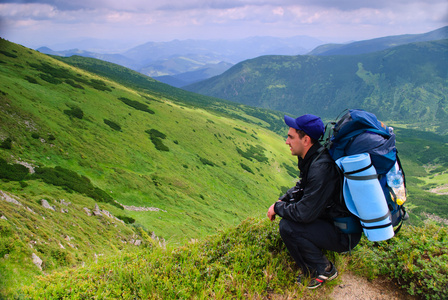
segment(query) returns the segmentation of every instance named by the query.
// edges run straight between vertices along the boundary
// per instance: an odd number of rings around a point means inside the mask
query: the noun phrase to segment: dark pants
[[[310,223],[299,223],[282,219],[279,225],[280,235],[288,250],[298,266],[302,270],[305,275],[313,275],[315,270],[319,274],[323,274],[329,262],[325,255],[322,253],[322,249],[338,252],[350,251],[349,243],[352,248],[358,244],[362,234],[351,234],[351,242],[349,242],[349,236],[344,234],[329,221],[318,219]]]

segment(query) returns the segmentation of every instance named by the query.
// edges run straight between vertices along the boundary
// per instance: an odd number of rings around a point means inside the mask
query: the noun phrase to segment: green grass
[[[263,216],[267,208],[277,197],[277,185],[292,185],[294,180],[281,166],[293,163],[282,138],[267,128],[256,125],[265,122],[245,113],[240,106],[222,105],[226,112],[208,108],[205,96],[200,99],[204,106],[196,107],[184,99],[170,98],[159,92],[139,91],[73,67],[29,49],[0,40],[2,49],[15,56],[0,55],[0,142],[0,159],[10,168],[19,168],[18,173],[26,169],[17,162],[25,163],[54,175],[56,170],[64,170],[55,177],[24,174],[23,179],[0,175],[0,190],[18,198],[29,207],[42,213],[47,221],[36,219],[33,213],[21,207],[21,218],[12,205],[0,200],[0,213],[8,219],[7,224],[21,220],[36,220],[36,226],[29,224],[25,232],[11,225],[12,234],[0,246],[8,245],[9,239],[18,239],[17,245],[7,251],[11,258],[18,252],[20,259],[0,259],[0,265],[14,271],[2,272],[2,295],[30,280],[22,268],[31,268],[30,276],[41,272],[31,264],[30,240],[39,239],[40,256],[45,262],[43,272],[51,272],[63,267],[78,266],[91,260],[95,253],[111,254],[122,250],[123,246],[120,230],[129,242],[131,235],[139,236],[138,227],[174,245],[215,234],[217,230],[234,226],[250,216]],[[86,217],[83,206],[93,210],[95,202],[89,191],[97,191],[122,205],[159,208],[155,211],[134,211],[122,210],[97,198],[99,206],[124,220],[135,220],[130,226],[115,220],[116,224],[107,224],[106,219]],[[43,210],[40,205],[41,198],[62,209],[59,199],[64,199],[76,207],[76,215]],[[75,237],[86,246],[58,248],[64,234]],[[263,162],[245,159],[236,149],[257,149],[256,157],[265,157]],[[55,179],[63,179],[65,174],[76,180],[54,185]],[[165,152],[155,145],[160,141],[170,150]],[[254,172],[250,174],[240,166],[242,162]],[[86,183],[87,190],[71,186],[76,181],[81,188]],[[43,80],[41,74],[59,81]],[[209,100],[213,107],[217,107],[217,99]]]
[[[194,241],[175,248],[158,247],[148,239],[148,247],[137,253],[125,254],[104,258],[95,263],[82,268],[67,270],[40,277],[36,283],[24,287],[17,294],[32,299],[41,297],[52,298],[89,298],[94,297],[132,299],[241,299],[292,298],[308,299],[325,298],[335,285],[340,284],[340,279],[328,283],[317,291],[309,291],[295,283],[298,272],[278,233],[278,222],[269,222],[268,220],[248,219],[235,228],[223,231],[202,241]],[[405,226],[399,234],[389,241],[373,243],[363,239],[352,255],[327,253],[330,259],[334,261],[341,274],[350,268],[360,275],[372,279],[382,276],[388,276],[411,295],[417,295],[426,299],[443,299],[448,282],[446,261],[447,257],[448,235],[446,228],[432,225],[421,227],[413,227]]]
[[[286,132],[279,113],[233,104],[171,88],[133,73],[139,84],[131,86],[127,80],[114,81],[123,69],[104,64],[103,69],[117,72],[109,76],[89,73],[29,49],[0,40],[0,123],[0,190],[19,200],[22,206],[0,200],[0,212],[7,220],[0,219],[0,297],[6,297],[23,288],[23,292],[35,297],[41,293],[47,293],[48,297],[89,297],[92,293],[129,298],[138,294],[152,298],[207,297],[259,298],[282,295],[300,298],[305,294],[292,283],[297,272],[279,240],[275,225],[258,221],[283,190],[293,186],[297,177],[296,159],[292,157],[283,139]],[[407,224],[423,226],[427,220],[422,213],[433,213],[448,219],[447,196],[430,193],[429,189],[443,184],[447,162],[446,137],[396,127],[398,146],[407,177],[409,194],[407,205],[412,216]],[[106,217],[87,216],[84,207],[93,210],[96,204],[124,222]],[[19,163],[60,175],[39,178]],[[120,209],[121,205],[153,207],[155,211],[133,211]],[[34,250],[44,262],[42,272],[30,260]],[[333,255],[342,271],[348,263],[346,257]],[[417,295],[421,291],[438,292],[422,285],[413,289],[403,286]],[[41,199],[45,199],[56,208],[55,212],[41,207]],[[398,273],[379,272],[364,276],[378,276],[383,274],[396,279]],[[53,184],[66,176],[74,180],[68,184]],[[135,238],[145,241],[140,248],[130,244]],[[405,281],[423,280],[415,274],[409,274]],[[34,275],[50,274],[42,277],[32,286]],[[160,242],[167,241],[166,248],[158,246]],[[98,62],[89,60],[95,70]],[[67,208],[60,199],[71,203]],[[105,197],[96,197],[92,190]],[[424,169],[423,165],[438,166]]]

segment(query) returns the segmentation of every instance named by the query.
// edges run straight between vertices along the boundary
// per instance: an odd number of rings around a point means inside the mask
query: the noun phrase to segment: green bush
[[[234,129],[240,132],[247,134],[247,131],[244,130],[236,127],[234,127]]]
[[[85,88],[81,85],[77,83],[70,79],[64,80],[66,81],[64,82],[68,84],[75,88],[82,89],[83,89]]]
[[[250,173],[254,174],[254,173],[250,167],[242,163],[240,163],[240,166],[245,170]]]
[[[15,181],[20,181],[24,179],[29,173],[29,169],[24,166],[20,164],[8,164],[5,159],[0,158],[0,178]]]
[[[45,81],[46,81],[53,84],[58,84],[62,83],[62,81],[56,78],[51,76],[52,75],[44,74],[39,74],[39,77]]]
[[[404,226],[397,235],[397,236],[385,242],[374,243],[362,238],[358,251],[355,251],[352,260],[355,269],[371,278],[379,276],[388,276],[395,280],[412,295],[417,295],[426,299],[444,299],[448,293],[448,228],[432,225],[425,225],[422,227]]]
[[[123,208],[119,203],[115,202],[111,196],[104,191],[97,187],[93,186],[89,179],[87,177],[78,175],[76,172],[58,166],[54,168],[48,168],[44,167],[35,169],[34,178],[42,179],[44,182],[58,186],[83,194],[96,200],[100,202],[104,202],[109,203],[113,205],[122,209]]]
[[[135,223],[135,219],[131,217],[119,215],[116,216],[116,217],[121,220],[127,224],[131,224]]]
[[[32,133],[31,136],[33,139],[39,139],[40,137],[38,133]]]
[[[0,148],[7,149],[12,149],[12,142],[11,138],[6,138],[5,140],[0,143]]]
[[[0,50],[0,53],[8,57],[15,58],[19,57],[18,56],[12,53],[2,50]]]
[[[268,158],[265,156],[264,152],[266,149],[259,145],[256,146],[250,145],[248,149],[244,151],[238,147],[236,147],[237,152],[243,157],[251,161],[254,159],[260,162],[267,162]]]
[[[163,133],[155,129],[149,129],[151,130],[147,130],[144,132],[148,133],[152,142],[156,148],[156,149],[160,151],[164,151],[168,152],[169,150],[169,148],[165,145],[163,143],[162,139],[165,139],[166,137],[167,136]]]
[[[140,102],[129,99],[124,97],[117,98],[127,105],[135,109],[142,111],[147,112],[151,114],[155,114],[155,112],[150,109],[149,108],[147,105]]]
[[[96,79],[92,79],[90,82],[90,86],[91,86],[96,89],[102,91],[113,91],[108,87],[107,87],[105,82],[101,80]]]
[[[38,84],[38,81],[34,78],[30,76],[26,75],[28,76],[25,76],[25,79],[29,82],[33,84]]]
[[[64,113],[70,117],[74,117],[80,119],[82,119],[84,115],[83,111],[79,108],[78,107],[74,107],[69,110],[64,110]]]
[[[286,169],[287,172],[291,177],[296,178],[298,177],[299,173],[297,166],[297,164],[294,168],[294,166],[283,163],[282,166],[282,167]]]
[[[203,165],[208,165],[214,167],[215,165],[215,163],[214,163],[208,159],[207,158],[199,157],[199,159]]]
[[[117,131],[121,131],[121,126],[114,122],[106,119],[104,119],[104,123],[110,127],[111,128]]]

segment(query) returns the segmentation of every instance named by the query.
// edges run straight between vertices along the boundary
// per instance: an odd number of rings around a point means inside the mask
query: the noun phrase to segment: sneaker
[[[338,276],[338,274],[337,270],[333,264],[331,262],[331,267],[330,271],[326,272],[323,273],[325,274],[319,274],[319,275],[315,277],[310,279],[309,283],[307,284],[307,288],[309,289],[313,289],[317,288],[327,281],[330,281],[334,279]]]

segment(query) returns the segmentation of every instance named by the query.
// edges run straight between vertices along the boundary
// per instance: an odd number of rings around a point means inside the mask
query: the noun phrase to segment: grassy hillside
[[[242,298],[287,295],[300,298],[304,291],[297,291],[292,282],[296,271],[279,238],[276,225],[258,221],[283,190],[293,185],[298,174],[294,167],[296,163],[279,133],[286,134],[280,113],[249,107],[172,88],[119,66],[92,59],[72,58],[71,65],[18,45],[0,39],[0,298],[29,296],[35,298],[85,297],[101,294],[111,298],[153,297],[157,298],[222,297]],[[396,128],[399,146],[410,184],[409,208],[413,212],[409,224],[423,225],[427,217],[425,213],[447,218],[446,196],[430,192],[435,187],[442,187],[446,175],[448,142],[445,137],[421,133],[412,129]],[[429,282],[422,283],[417,271],[410,270],[404,286],[415,293],[437,294]],[[364,275],[373,277],[387,273],[381,264],[372,267],[362,259],[373,247],[368,242],[354,262],[360,267],[366,266]],[[446,248],[446,235],[440,235],[440,246],[425,250],[424,255],[444,258],[446,254],[434,250]],[[410,227],[394,249],[398,252],[414,230]],[[422,228],[417,236],[432,235],[445,229]],[[335,256],[342,271],[351,261],[339,256]],[[409,260],[395,262],[402,268],[402,264],[420,264],[413,255]],[[33,263],[37,256],[41,260],[40,268]],[[433,274],[443,274],[438,265]],[[35,280],[37,274],[47,275]]]
[[[10,197],[18,199],[22,206],[0,200],[0,214],[7,219],[1,221],[2,240],[1,263],[18,267],[21,260],[6,255],[17,251],[31,264],[32,249],[27,245],[36,240],[38,256],[44,260],[44,272],[56,268],[51,263],[59,254],[47,249],[53,248],[74,257],[69,265],[84,262],[84,256],[93,257],[95,253],[105,253],[123,247],[123,241],[131,241],[133,235],[141,234],[139,228],[171,243],[178,243],[212,234],[218,229],[236,225],[249,216],[263,216],[269,206],[280,194],[279,189],[293,185],[296,174],[287,169],[295,163],[281,137],[264,127],[270,127],[266,122],[246,114],[235,106],[220,105],[221,112],[184,104],[173,95],[168,100],[161,91],[136,90],[71,66],[29,49],[1,40],[0,65],[0,143],[1,173],[0,190]],[[90,217],[88,223],[84,207],[94,210],[95,204],[133,225],[122,228],[122,222],[104,217]],[[80,245],[88,239],[87,247],[72,248],[63,240],[65,236],[73,236]],[[61,214],[61,199],[71,203],[68,209],[77,213]],[[56,212],[41,208],[41,199],[45,199],[56,208]],[[12,271],[2,277],[3,284],[10,285],[14,280]],[[153,210],[139,211],[121,209],[124,206],[144,207]],[[94,237],[105,233],[107,242]],[[32,174],[23,165],[29,166],[36,172]],[[12,239],[17,241],[9,248],[8,241]],[[77,224],[79,228],[72,228],[70,224]],[[216,106],[216,99],[211,102]]]
[[[75,270],[66,270],[41,277],[39,281],[18,291],[16,295],[31,299],[60,298],[150,299],[329,299],[331,290],[341,284],[340,277],[318,289],[311,291],[295,283],[297,270],[278,234],[278,221],[270,223],[266,218],[262,221],[257,219],[249,219],[241,223],[237,228],[231,229],[201,241],[192,242],[174,249],[154,246],[138,253],[128,253],[117,256],[100,258],[98,262]],[[396,283],[396,297],[406,300],[406,294],[398,293],[398,289],[403,289],[407,294],[419,296],[411,299],[445,299],[448,292],[447,287],[448,282],[446,261],[448,240],[447,228],[431,225],[417,228],[404,227],[398,236],[387,242],[373,243],[363,239],[352,255],[328,253],[329,257],[335,262],[340,273],[349,269],[370,279],[388,276],[391,281]],[[354,284],[345,281],[342,286]]]
[[[251,123],[268,129],[281,135],[285,134],[283,115],[278,112],[261,108],[252,107],[221,99],[205,96],[180,89],[171,86],[157,81],[151,78],[121,66],[96,59],[77,56],[65,57],[59,57],[55,56],[54,58],[76,67],[109,79],[142,92],[158,96],[185,106],[197,108],[203,108],[216,113],[223,114],[234,119],[239,119],[247,123]]]
[[[417,128],[424,126],[445,134],[448,132],[446,121],[448,117],[448,105],[447,94],[448,80],[446,72],[448,68],[448,40],[409,44],[370,54],[337,56],[265,56],[239,63],[221,75],[189,86],[184,88],[191,91],[254,106],[286,111],[294,115],[298,115],[306,112],[317,114],[325,118],[335,118],[344,108],[361,108],[373,112],[381,119],[412,124],[419,120]]]

